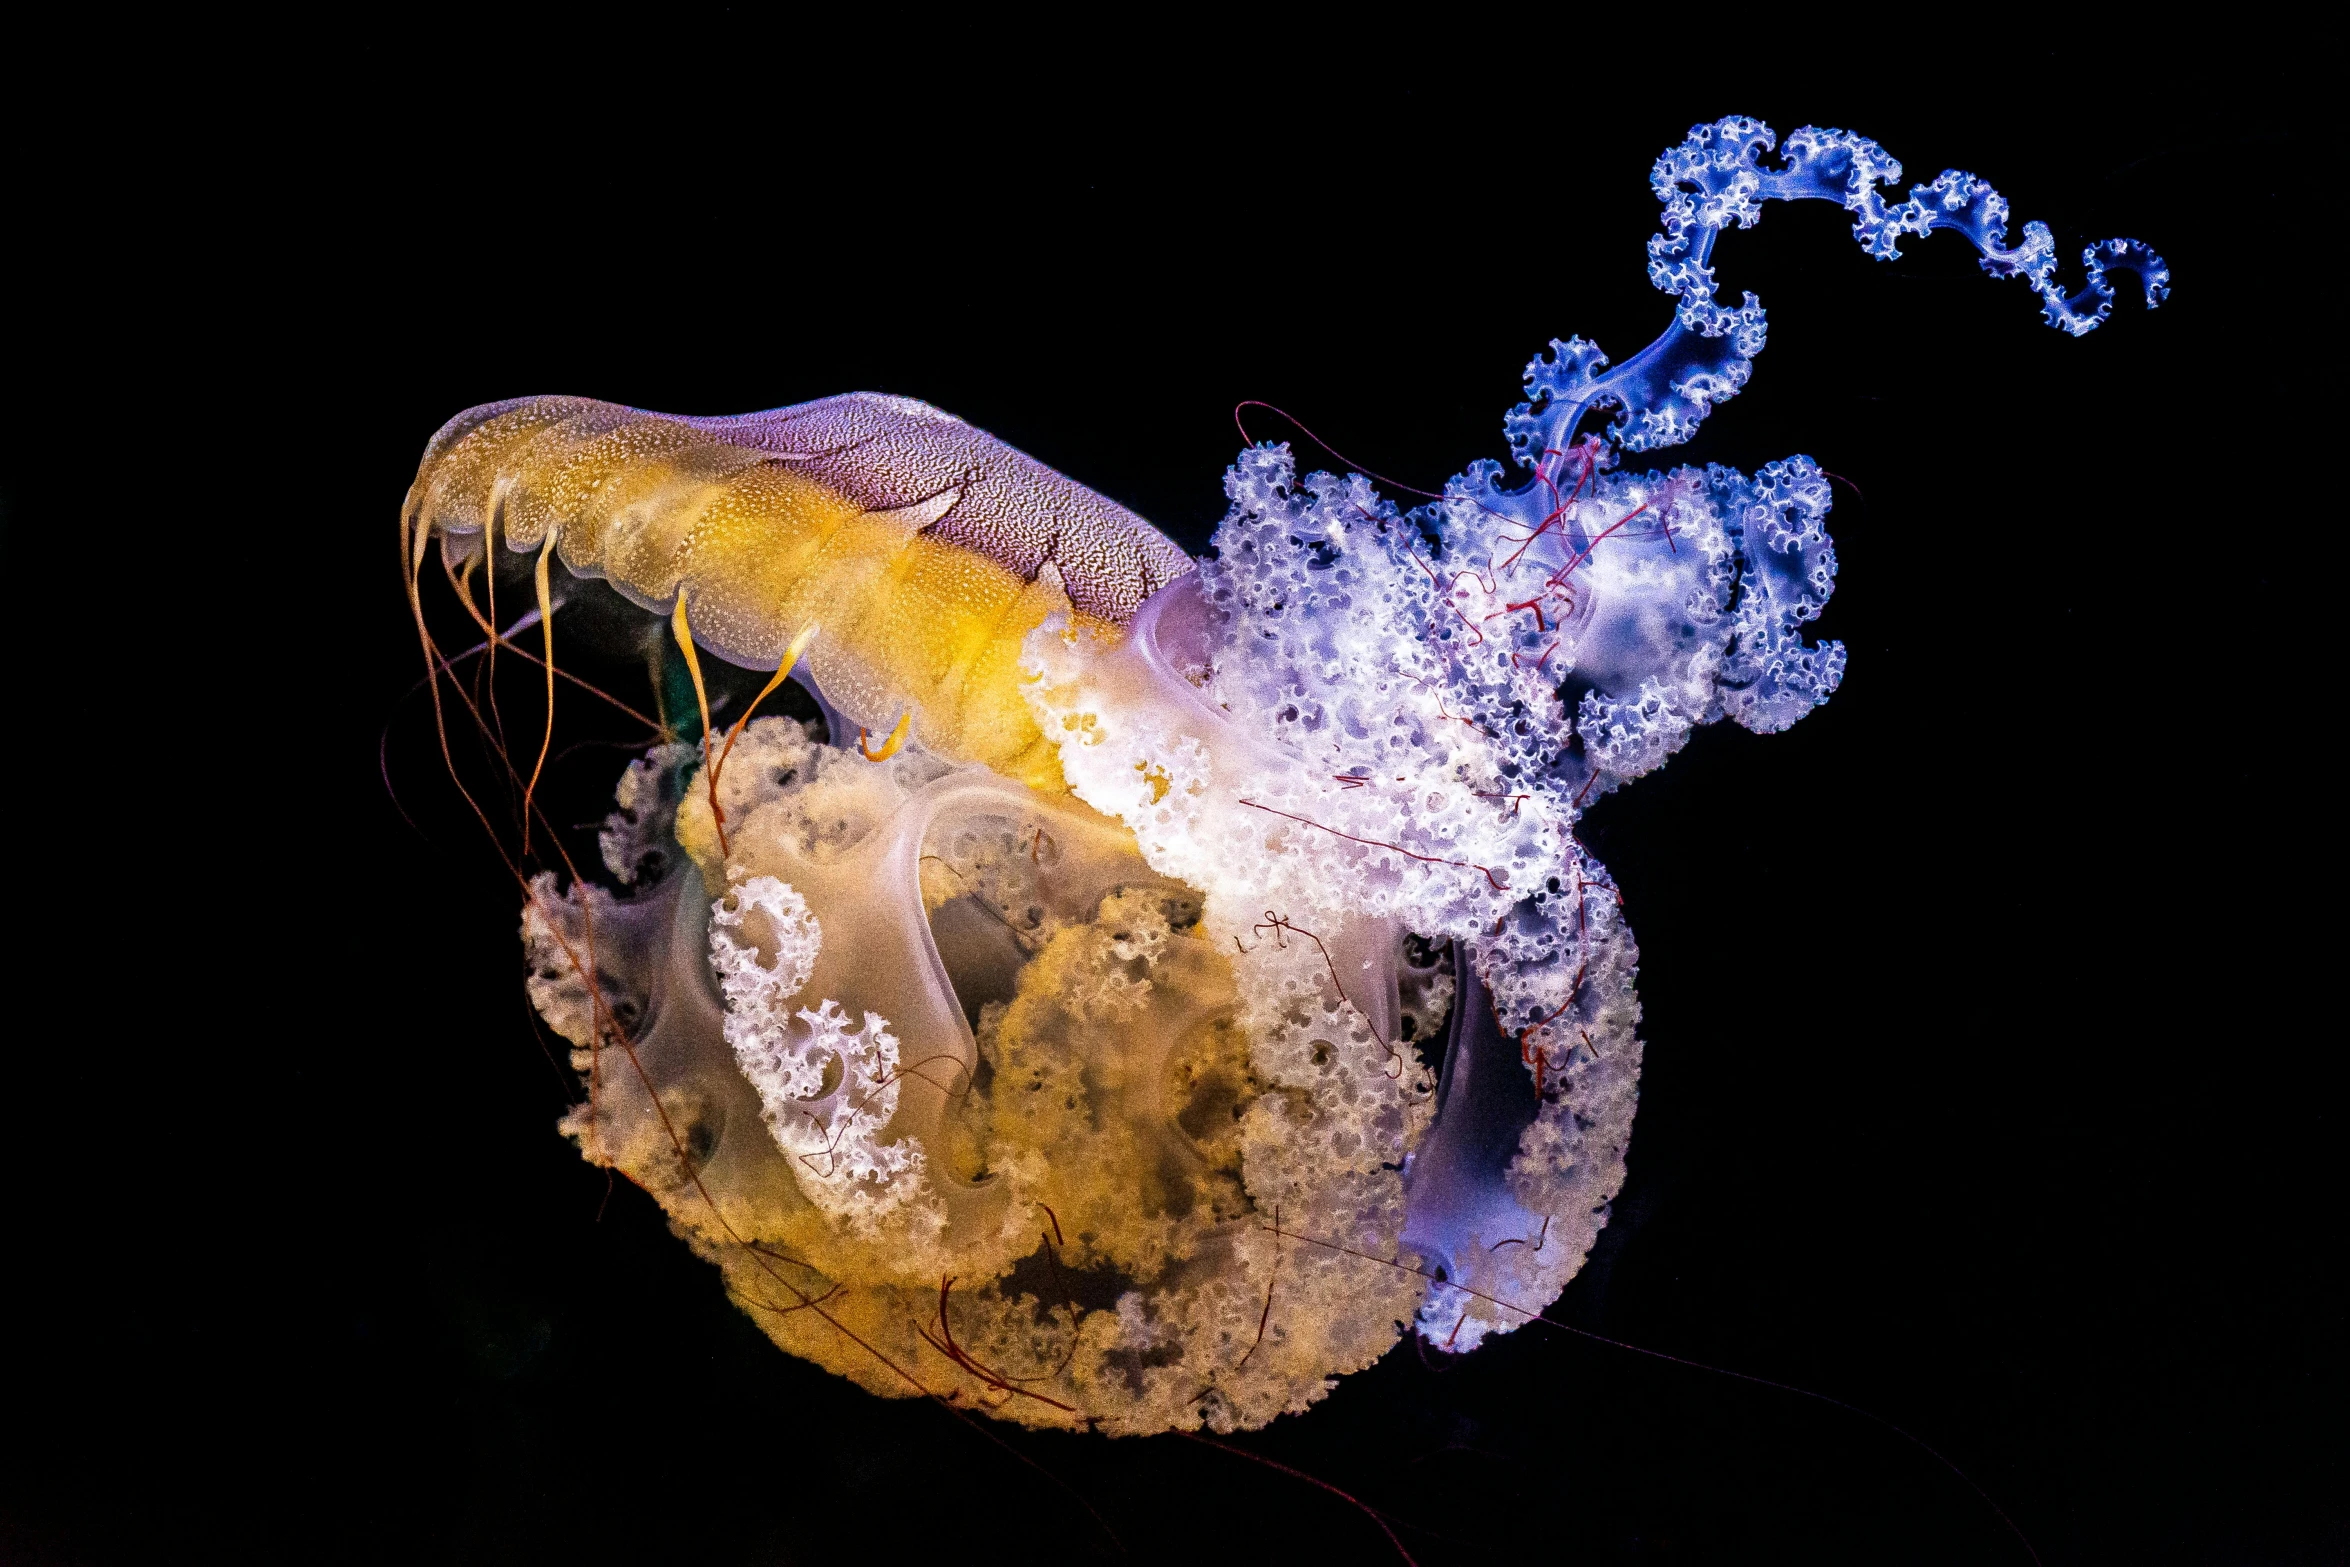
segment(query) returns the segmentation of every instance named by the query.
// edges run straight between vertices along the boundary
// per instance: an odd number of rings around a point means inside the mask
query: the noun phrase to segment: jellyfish
[[[2006,202],[1974,175],[1950,170],[1893,201],[1901,165],[1862,136],[1733,118],[1698,127],[1656,162],[1649,277],[1675,304],[1663,335],[1619,365],[1580,337],[1550,343],[1504,422],[1509,461],[1475,461],[1425,503],[1403,508],[1364,473],[1303,472],[1290,444],[1251,444],[1224,476],[1229,512],[1196,562],[1137,515],[947,413],[907,398],[856,393],[734,418],[680,418],[578,397],[528,397],[467,410],[432,437],[402,515],[404,563],[438,703],[445,683],[420,596],[432,551],[488,636],[556,678],[557,597],[595,583],[667,639],[694,695],[665,739],[626,764],[599,839],[602,869],[519,870],[529,1000],[571,1050],[581,1094],[560,1125],[586,1159],[642,1186],[777,1345],[885,1397],[933,1396],[1025,1424],[1124,1434],[1253,1428],[1308,1406],[1409,1335],[1456,1355],[1538,1318],[1580,1268],[1623,1184],[1642,1059],[1636,949],[1614,881],[1576,835],[1591,802],[1662,766],[1700,724],[1783,731],[1837,690],[1847,651],[1808,634],[1835,586],[1830,478],[1800,454],[1761,467],[1636,468],[1743,389],[1767,331],[1760,302],[1720,300],[1708,260],[1726,227],[1753,228],[1770,200],[1839,201],[1869,256],[1895,261],[1903,238],[1954,229],[2074,337],[2105,322],[2123,276],[2151,309],[2169,290],[2161,258],[2133,239],[2090,246],[2069,290],[2042,224],[2008,244]],[[533,605],[510,629],[473,600],[493,551],[531,563]],[[712,716],[704,659],[768,675],[757,700],[723,728]],[[553,741],[514,760],[526,831],[555,837],[533,797]],[[789,679],[816,716],[758,711]]]

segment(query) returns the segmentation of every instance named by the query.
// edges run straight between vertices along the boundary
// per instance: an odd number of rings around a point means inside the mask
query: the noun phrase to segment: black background
[[[2337,885],[2313,752],[2331,727],[2336,491],[2325,474],[2332,278],[2262,282],[2318,200],[2307,96],[2265,49],[2138,58],[2007,43],[1825,70],[1697,68],[1654,41],[1555,63],[1520,37],[1392,41],[1368,57],[1252,34],[1072,72],[957,31],[920,72],[843,65],[786,32],[715,14],[562,57],[442,40],[382,86],[345,50],[306,74],[141,119],[51,193],[99,227],[15,332],[49,336],[71,429],[9,436],[10,575],[30,587],[17,810],[32,872],[17,956],[27,1068],[0,1551],[18,1561],[1225,1562],[1394,1559],[1371,1520],[1306,1480],[1188,1441],[1042,1437],[868,1396],[773,1349],[633,1188],[612,1191],[553,1131],[564,1097],[521,999],[512,886],[450,795],[420,715],[393,526],[423,441],[469,404],[559,390],[692,414],[746,411],[859,387],[932,400],[1205,547],[1244,397],[1279,403],[1356,462],[1426,489],[1500,443],[1521,365],[1554,334],[1633,353],[1669,313],[1643,274],[1650,160],[1701,118],[1851,125],[1928,177],[1952,164],[1985,174],[2062,245],[2135,233],[2171,260],[2176,297],[2073,342],[1948,235],[1871,264],[1825,204],[1778,205],[1716,258],[1772,315],[1750,388],[1665,459],[1758,464],[1800,450],[1851,481],[1830,520],[1844,569],[1822,630],[1852,649],[1843,690],[1784,736],[1715,727],[1588,822],[1642,943],[1647,1061],[1627,1189],[1558,1322],[1857,1404],[1947,1454],[2051,1563],[2343,1561],[2339,1009],[2304,1016]],[[1968,1484],[1877,1422],[1798,1396],[1535,1327],[1446,1366],[1403,1347],[1313,1410],[1233,1443],[1376,1505],[1420,1562],[2028,1561]],[[580,760],[582,813],[618,765]]]

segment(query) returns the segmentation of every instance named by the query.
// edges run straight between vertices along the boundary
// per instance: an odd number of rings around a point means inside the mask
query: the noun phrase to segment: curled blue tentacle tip
[[[1504,418],[1505,437],[1515,460],[1522,466],[1533,467],[1544,455],[1552,422],[1543,417],[1555,404],[1573,401],[1584,396],[1610,361],[1596,345],[1576,336],[1563,342],[1555,339],[1525,367],[1523,382],[1528,399],[1515,406]]]
[[[2138,240],[2115,237],[2083,249],[2082,257],[2086,278],[2082,288],[2067,296],[2047,274],[2036,280],[2044,299],[2043,314],[2049,323],[2077,337],[2097,328],[2110,316],[2115,291],[2108,274],[2121,271],[2137,280],[2142,300],[2148,309],[2157,309],[2170,293],[2170,275],[2161,257]]]
[[[1401,512],[1362,475],[1300,474],[1287,446],[1251,447],[1227,476],[1231,509],[1194,584],[1227,617],[1209,665],[1218,711],[1318,759],[1294,819],[1321,828],[1328,812],[1360,813],[1302,852],[1387,852],[1450,874],[1424,884],[1400,865],[1391,884],[1414,897],[1405,928],[1448,935],[1455,989],[1431,1127],[1400,1168],[1405,1208],[1398,1244],[1421,1257],[1432,1283],[1414,1322],[1426,1341],[1455,1352],[1518,1325],[1573,1275],[1623,1181],[1639,1056],[1636,950],[1614,883],[1575,832],[1592,803],[1668,763],[1697,728],[1725,720],[1763,735],[1787,730],[1829,701],[1847,673],[1846,645],[1817,631],[1838,579],[1828,474],[1800,453],[1744,473],[1718,463],[1639,473],[1618,459],[1687,440],[1715,405],[1741,392],[1769,326],[1753,293],[1724,298],[1709,262],[1722,231],[1754,226],[1771,200],[1836,201],[1868,257],[1896,262],[1912,237],[1957,230],[1993,277],[2026,279],[2051,323],[2078,337],[2108,318],[2123,275],[2151,308],[2168,296],[2169,270],[2134,238],[2087,247],[2077,286],[2058,283],[2058,246],[2045,224],[2026,224],[2011,246],[2008,202],[1975,174],[1949,169],[1897,199],[1902,165],[1871,139],[1808,126],[1780,141],[1762,121],[1734,116],[1696,127],[1651,172],[1663,219],[1646,247],[1650,278],[1676,305],[1658,339],[1619,363],[1581,336],[1553,340],[1524,367],[1524,397],[1503,420],[1511,461],[1473,461],[1428,504]],[[1390,881],[1363,881],[1361,898],[1388,897]],[[1229,843],[1261,841],[1262,824],[1248,823]],[[1118,788],[1131,790],[1124,752],[1114,752]],[[1347,760],[1376,745],[1379,768]]]
[[[2048,323],[2077,338],[2100,326],[2112,312],[2115,272],[2131,275],[2150,310],[2167,298],[2171,279],[2161,256],[2136,239],[2108,239],[2083,250],[2083,283],[2069,290],[2057,281],[2057,245],[2046,224],[2027,222],[2017,245],[2007,244],[2008,202],[1987,180],[1950,168],[1891,203],[1883,190],[1902,180],[1902,165],[1873,140],[1835,128],[1801,127],[1781,142],[1768,124],[1733,115],[1692,129],[1683,142],[1662,152],[1651,171],[1651,185],[1663,207],[1659,230],[1647,243],[1650,281],[1677,302],[1673,321],[1649,347],[1613,368],[1595,346],[1573,338],[1528,366],[1527,399],[1506,418],[1505,432],[1517,463],[1548,477],[1545,455],[1564,452],[1583,417],[1604,407],[1616,414],[1606,439],[1626,451],[1650,450],[1685,442],[1713,407],[1742,390],[1768,334],[1764,309],[1750,292],[1734,307],[1718,300],[1710,252],[1723,229],[1755,227],[1767,201],[1809,199],[1835,201],[1852,214],[1854,239],[1874,260],[1898,261],[1903,238],[1952,229],[1974,245],[1988,274],[2030,281]]]

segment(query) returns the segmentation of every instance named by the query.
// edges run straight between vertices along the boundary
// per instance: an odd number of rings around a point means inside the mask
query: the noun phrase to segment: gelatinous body
[[[1774,198],[1838,199],[1870,255],[1891,260],[1898,236],[1955,227],[2077,336],[2103,321],[2120,270],[2158,304],[2168,276],[2134,241],[2093,248],[2084,289],[2062,293],[2045,229],[2008,249],[1998,194],[1958,172],[1884,202],[1900,168],[1865,139],[1803,129],[1774,164],[1766,128],[1731,119],[1700,128],[1656,165],[1665,231],[1650,244],[1652,278],[1680,303],[1665,335],[1619,368],[1577,339],[1536,360],[1506,430],[1519,472],[1480,462],[1409,514],[1360,476],[1300,475],[1286,446],[1251,447],[1226,476],[1231,509],[1197,568],[1137,517],[943,413],[898,398],[844,397],[739,419],[676,419],[579,399],[533,398],[470,411],[435,436],[409,502],[413,562],[436,534],[453,562],[491,537],[600,577],[722,659],[771,670],[797,645],[828,712],[904,741],[893,753],[764,717],[723,746],[662,745],[629,768],[602,848],[620,891],[541,874],[524,910],[533,1002],[574,1050],[589,1091],[564,1124],[588,1157],[643,1184],[779,1344],[882,1393],[964,1397],[1013,1419],[1124,1432],[1260,1425],[1387,1351],[1402,1324],[1455,1352],[1538,1314],[1579,1268],[1623,1179],[1641,1057],[1635,951],[1612,880],[1574,836],[1588,802],[1661,764],[1700,723],[1783,730],[1835,691],[1846,652],[1806,639],[1835,579],[1827,481],[1810,459],[1627,473],[1617,455],[1672,444],[1744,383],[1765,329],[1760,304],[1719,305],[1707,264],[1715,238]]]
[[[1147,595],[1190,566],[1182,552],[1137,516],[951,416],[910,399],[854,394],[738,418],[678,418],[581,398],[529,397],[468,410],[433,436],[408,505],[414,524],[456,541],[494,535],[515,550],[538,550],[549,541],[574,574],[606,578],[630,600],[666,611],[683,593],[697,642],[741,666],[774,669],[796,632],[817,625],[807,670],[836,709],[879,735],[912,709],[914,735],[931,750],[1049,788],[1056,769],[1018,694],[1017,665],[1023,637],[1050,612],[1122,625]]]

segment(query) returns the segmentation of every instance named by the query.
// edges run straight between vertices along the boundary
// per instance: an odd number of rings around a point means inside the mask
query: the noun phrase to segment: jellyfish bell
[[[589,1091],[564,1125],[586,1153],[651,1190],[780,1343],[883,1392],[952,1391],[1024,1418],[1146,1431],[1201,1418],[1201,1390],[1174,1369],[1213,1334],[1248,1373],[1215,1422],[1258,1424],[1384,1350],[1417,1285],[1406,1276],[1384,1318],[1349,1318],[1337,1297],[1368,1294],[1324,1266],[1291,1267],[1289,1290],[1307,1304],[1327,1273],[1327,1330],[1266,1329],[1261,1295],[1279,1240],[1260,1229],[1242,1169],[1250,1147],[1353,1121],[1354,1159],[1307,1160],[1299,1191],[1350,1182],[1374,1149],[1400,1155],[1407,1119],[1425,1120],[1429,1073],[1347,1089],[1311,1117],[1261,1079],[1237,1017],[1236,961],[1203,927],[1200,891],[1144,861],[1130,831],[1072,797],[1006,651],[1046,624],[1070,645],[1160,647],[1124,634],[1148,593],[1190,563],[1138,519],[938,411],[899,399],[856,398],[681,434],[662,416],[554,399],[477,410],[437,438],[410,509],[419,536],[498,535],[681,622],[701,649],[743,663],[775,662],[798,641],[825,708],[855,722],[859,744],[827,746],[789,717],[754,718],[725,745],[661,747],[627,768],[601,848],[624,897],[584,879],[537,878],[525,914],[533,1002],[576,1051]],[[795,549],[819,586],[785,593],[764,620],[701,588]],[[658,551],[646,542],[682,508],[697,514]],[[1326,1059],[1307,1086],[1324,1092],[1344,1068]],[[715,448],[753,439],[760,463]],[[1323,1030],[1362,1047],[1367,1030]],[[921,525],[870,515],[913,509]]]
[[[1701,723],[1782,730],[1833,694],[1846,654],[1807,635],[1835,583],[1828,480],[1809,459],[1635,473],[1624,459],[1678,441],[1744,384],[1765,332],[1760,304],[1720,305],[1706,263],[1718,233],[1778,198],[1841,201],[1870,255],[1894,259],[1899,236],[1955,227],[2075,336],[2103,321],[2120,271],[2158,304],[2168,274],[2134,241],[2092,248],[2084,288],[2063,292],[2044,228],[2009,249],[1997,192],[1954,171],[1888,205],[1900,167],[1862,137],[1721,120],[1660,159],[1652,278],[1679,302],[1672,327],[1618,368],[1581,339],[1551,344],[1504,425],[1517,471],[1479,462],[1409,513],[1360,474],[1302,473],[1286,444],[1252,445],[1233,465],[1213,556],[1195,563],[1138,516],[927,404],[860,393],[738,418],[678,418],[580,398],[527,398],[468,411],[432,439],[404,514],[412,592],[435,539],[455,581],[492,550],[530,559],[551,690],[555,570],[604,583],[673,635],[703,709],[698,742],[659,744],[628,765],[599,843],[612,886],[580,873],[529,877],[523,922],[532,1003],[571,1046],[584,1093],[562,1124],[586,1157],[644,1186],[776,1343],[879,1394],[951,1397],[1018,1421],[1125,1433],[1253,1427],[1308,1405],[1410,1332],[1455,1353],[1535,1319],[1575,1275],[1623,1182],[1641,1059],[1636,950],[1611,878],[1574,832],[1589,802],[1661,765]],[[825,721],[744,714],[713,727],[701,655],[807,685]]]

